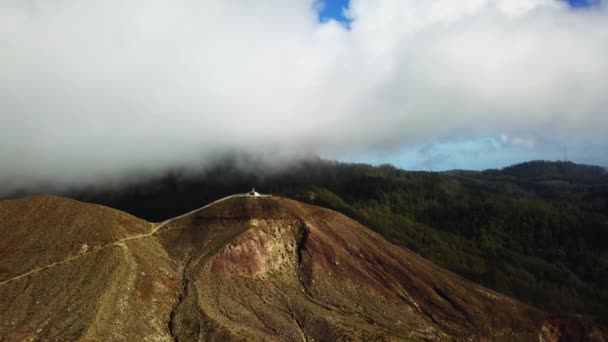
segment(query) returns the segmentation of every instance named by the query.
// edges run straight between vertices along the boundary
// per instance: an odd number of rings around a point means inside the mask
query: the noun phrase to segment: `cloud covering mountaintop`
[[[279,159],[310,153],[331,156],[388,151],[439,140],[503,137],[522,144],[543,139],[565,144],[575,141],[606,142],[604,135],[608,128],[608,9],[602,4],[574,11],[566,2],[549,0],[352,0],[347,15],[353,20],[349,28],[335,21],[319,23],[314,1],[275,0],[258,3],[241,0],[204,1],[82,0],[37,1],[5,0],[0,5],[0,181],[10,189],[41,181],[72,184],[119,176],[136,169],[154,172],[174,165],[197,164],[207,157],[234,150],[277,155]]]

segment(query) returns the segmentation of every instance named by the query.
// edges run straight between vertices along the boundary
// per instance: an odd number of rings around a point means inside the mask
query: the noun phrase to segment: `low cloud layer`
[[[7,189],[48,181],[63,184],[87,183],[123,175],[134,170],[158,171],[176,165],[198,165],[229,150],[268,154],[270,159],[285,160],[298,155],[317,154],[328,157],[392,151],[440,140],[494,137],[526,149],[535,148],[535,141],[547,139],[563,144],[588,140],[603,144],[608,126],[608,9],[601,3],[590,8],[574,9],[561,0],[352,0],[347,15],[353,20],[349,29],[335,21],[319,24],[314,0],[274,0],[261,3],[242,0],[203,1],[177,0],[73,0],[41,1],[5,0],[0,2],[0,181]]]

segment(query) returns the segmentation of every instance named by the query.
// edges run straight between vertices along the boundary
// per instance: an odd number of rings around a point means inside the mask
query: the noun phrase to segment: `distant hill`
[[[1,340],[182,341],[207,340],[235,341],[250,340],[314,341],[445,340],[535,340],[550,341],[608,339],[607,326],[587,317],[552,315],[477,285],[424,259],[406,248],[396,246],[357,222],[337,212],[278,197],[232,196],[159,224],[152,224],[113,209],[52,196],[38,196],[12,201],[0,201],[0,233],[4,237],[0,249],[0,336]]]
[[[484,171],[416,172],[401,170],[390,165],[374,166],[313,159],[295,163],[288,169],[265,172],[254,160],[239,164],[229,161],[198,174],[176,171],[157,179],[112,189],[89,188],[70,191],[69,196],[119,209],[151,221],[161,221],[184,213],[227,195],[250,190],[253,185],[261,192],[271,193],[330,208],[346,214],[376,231],[392,242],[408,247],[428,259],[468,279],[551,312],[589,314],[608,318],[608,178],[601,168],[567,162],[529,162],[497,170]]]
[[[606,169],[599,166],[576,164],[572,162],[562,161],[553,162],[549,161],[531,161],[506,167],[501,170],[488,170],[484,172],[487,175],[505,175],[530,180],[559,180],[583,182],[587,181],[594,182],[602,177],[606,177]]]

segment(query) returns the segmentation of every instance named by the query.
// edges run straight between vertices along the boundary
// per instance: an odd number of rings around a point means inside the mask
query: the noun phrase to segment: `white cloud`
[[[510,137],[510,136],[506,134],[502,134],[500,138],[502,143],[505,145],[520,148],[532,149],[536,147],[536,140],[532,137]]]
[[[31,1],[2,0],[0,6],[0,182],[22,185],[37,180],[64,182],[93,181],[103,175],[116,175],[135,168],[155,170],[233,149],[284,154],[313,152],[329,156],[380,149],[389,150],[440,139],[505,135],[516,137],[548,136],[557,141],[601,137],[608,128],[608,96],[608,11],[602,5],[592,10],[572,11],[562,2],[547,0],[415,0],[352,0],[349,14],[354,20],[349,31],[338,23],[318,24],[313,0],[244,1],[92,0]]]

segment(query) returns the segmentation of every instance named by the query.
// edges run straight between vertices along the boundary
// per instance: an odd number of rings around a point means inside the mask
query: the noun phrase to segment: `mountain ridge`
[[[0,202],[0,214],[10,219],[0,221],[0,230],[4,236],[14,237],[24,227],[34,236],[36,231],[55,232],[55,223],[67,232],[74,223],[86,233],[90,224],[103,236],[108,236],[95,225],[101,215],[108,215],[113,225],[103,230],[123,232],[127,221],[137,225],[130,235],[117,234],[100,246],[97,234],[85,235],[93,240],[73,240],[71,235],[59,235],[70,248],[52,244],[47,251],[50,257],[67,256],[63,261],[9,279],[5,276],[0,284],[0,305],[5,316],[0,318],[0,335],[9,338],[131,339],[144,338],[155,340],[234,339],[322,340],[333,339],[448,339],[473,338],[483,340],[498,336],[517,336],[526,339],[572,334],[559,325],[573,324],[587,334],[604,335],[603,328],[585,319],[558,319],[532,307],[483,288],[427,261],[405,248],[388,243],[380,236],[340,213],[282,198],[257,198],[230,196],[164,222],[144,224],[115,210],[50,196]],[[29,225],[6,213],[17,206],[29,214],[37,207],[48,215],[49,210],[59,216],[44,227]],[[29,256],[13,253],[6,244],[1,250],[0,265],[17,265]],[[84,210],[92,220],[88,223],[79,212]],[[89,246],[83,253],[82,242]]]
[[[254,186],[268,192],[333,209],[357,220],[395,243],[409,248],[438,264],[473,281],[551,312],[594,315],[598,317],[608,317],[608,184],[608,175],[594,177],[588,166],[564,162],[533,161],[512,166],[527,174],[537,172],[535,177],[520,177],[518,172],[508,175],[499,170],[484,172],[426,172],[404,171],[389,165],[375,166],[320,160],[303,160],[284,169],[268,171],[254,159],[228,160],[200,173],[175,170],[162,177],[115,187],[86,188],[69,192],[69,197],[113,207],[150,221],[164,221],[217,199]],[[554,170],[571,170],[561,175]]]

